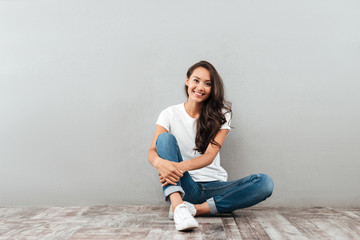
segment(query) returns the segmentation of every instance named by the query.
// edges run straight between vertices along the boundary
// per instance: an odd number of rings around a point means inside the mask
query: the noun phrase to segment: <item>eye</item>
[[[209,87],[212,85],[210,84],[212,83],[208,82],[204,84]]]
[[[200,81],[197,79],[193,79],[194,82],[198,83]]]

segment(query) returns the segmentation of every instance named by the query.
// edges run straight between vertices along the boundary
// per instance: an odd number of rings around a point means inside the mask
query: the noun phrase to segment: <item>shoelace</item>
[[[191,216],[185,205],[181,205],[180,207],[179,205],[177,212],[180,218],[184,219],[185,218],[189,218],[187,217]]]

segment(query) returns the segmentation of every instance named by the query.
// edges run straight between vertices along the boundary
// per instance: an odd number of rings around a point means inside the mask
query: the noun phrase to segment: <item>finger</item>
[[[176,164],[179,164],[177,163],[173,163],[172,168],[168,170],[172,171],[170,172],[172,173],[179,177],[182,177],[183,175],[183,171],[182,171],[179,169],[178,169]]]
[[[173,173],[178,177],[182,177],[183,176],[183,172],[180,170],[176,169],[175,173],[174,171]]]
[[[167,183],[172,185],[176,185],[176,182],[175,182],[170,179],[166,179],[166,181]]]
[[[170,177],[171,177],[178,180],[183,176],[178,173],[174,172],[171,173],[167,176]]]
[[[172,182],[176,183],[180,180],[179,179],[178,177],[168,176],[170,177],[166,178]]]
[[[180,169],[177,168],[176,165],[173,165],[173,167],[170,171],[174,174],[175,174],[180,177],[182,177],[183,173]]]
[[[174,182],[178,182],[180,178],[175,174],[171,172],[170,172],[166,174],[161,178],[172,180],[170,181]]]

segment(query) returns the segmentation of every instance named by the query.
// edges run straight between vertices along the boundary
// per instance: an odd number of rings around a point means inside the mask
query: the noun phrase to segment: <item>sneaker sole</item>
[[[199,227],[198,222],[197,224],[187,225],[176,225],[176,229],[179,231],[185,231],[194,229]]]

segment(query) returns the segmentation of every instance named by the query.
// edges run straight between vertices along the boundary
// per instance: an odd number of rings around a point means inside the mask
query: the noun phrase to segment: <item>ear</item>
[[[186,79],[185,85],[188,86],[189,86],[189,78],[187,76]]]

